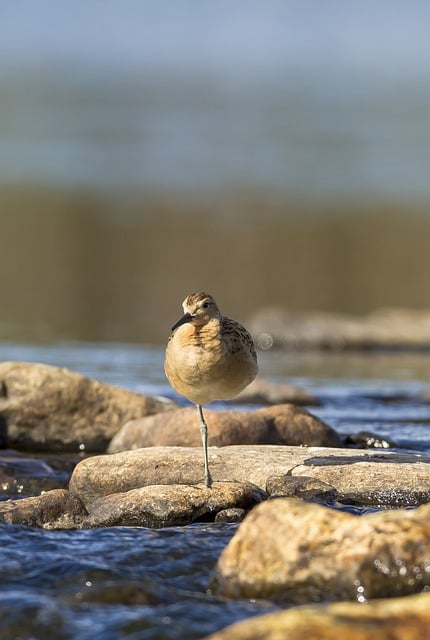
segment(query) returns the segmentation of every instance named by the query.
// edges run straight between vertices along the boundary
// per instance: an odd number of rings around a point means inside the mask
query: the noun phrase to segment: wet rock
[[[284,639],[293,640],[327,640],[335,638],[353,640],[415,640],[427,638],[430,622],[430,594],[421,594],[402,598],[384,599],[367,603],[365,607],[361,604],[345,602],[325,605],[302,606],[241,621],[207,637],[206,640],[278,640]]]
[[[177,406],[169,400],[148,397],[90,379],[66,369],[42,364],[32,364],[17,362],[2,362],[0,366],[0,386],[2,390],[0,401],[0,429],[3,442],[16,449],[38,451],[80,451],[95,452],[104,451],[113,436],[126,421],[153,413],[165,411]]]
[[[132,582],[126,579],[121,580],[117,578],[108,582],[98,581],[91,584],[91,588],[84,589],[80,591],[73,590],[73,596],[69,598],[68,604],[73,606],[91,603],[101,605],[118,605],[122,607],[150,606],[162,605],[164,602],[159,592],[161,590],[157,586],[152,584],[148,585],[142,580],[136,580]],[[63,595],[62,601],[66,600]]]
[[[266,490],[270,497],[296,497],[307,501],[322,502],[332,501],[336,499],[336,491],[334,487],[326,483],[314,478],[305,476],[296,476],[285,475],[281,476],[271,476],[267,479]]]
[[[295,499],[279,498],[259,505],[251,511],[219,558],[215,572],[212,587],[216,594],[231,598],[271,598],[284,603],[302,603],[341,600],[368,600],[374,598],[392,597],[417,593],[430,586],[430,505],[424,505],[415,510],[386,511],[358,516]]]
[[[79,526],[86,515],[86,511],[82,503],[78,497],[63,489],[51,490],[39,496],[0,502],[0,521],[11,524],[24,525],[37,527],[41,527],[47,529],[73,529]]]
[[[341,440],[337,433],[330,427],[303,408],[288,404],[284,404],[250,411],[216,411],[205,409],[205,416],[209,429],[208,440],[210,446],[222,446],[240,444],[280,444],[340,447]],[[171,412],[150,416],[129,422],[123,427],[113,439],[108,449],[111,453],[143,447],[170,445],[175,446],[202,446],[197,411],[193,406]]]
[[[334,487],[337,492],[337,499],[348,504],[379,506],[414,506],[430,501],[430,457],[424,455],[342,449],[259,445],[209,448],[209,463],[214,480],[226,480],[252,483],[265,490],[269,476],[310,476]],[[195,484],[203,480],[203,458],[201,447],[149,447],[115,454],[91,457],[80,462],[74,470],[69,487],[87,505],[99,497],[148,485],[165,484]]]
[[[218,512],[232,508],[249,509],[266,498],[266,494],[260,489],[248,483],[226,482],[217,482],[209,489],[203,484],[191,486],[185,485],[167,485],[147,486],[121,493],[112,494],[94,501],[91,505],[88,516],[83,523],[83,528],[92,528],[106,526],[141,526],[157,528],[171,526],[187,525],[197,520],[206,519],[213,520]]]
[[[430,345],[430,312],[404,309],[383,309],[361,316],[346,315],[326,312],[294,312],[275,307],[261,309],[247,324],[255,337],[257,345],[267,348],[269,344],[277,347],[332,349],[359,349],[363,350],[379,348],[414,348]]]
[[[15,451],[6,450],[0,452],[0,495],[17,496],[33,496],[52,489],[67,488],[72,471],[77,461],[48,457],[44,460]]]
[[[15,588],[9,589],[3,587],[0,599],[1,640],[28,640],[32,639],[55,640],[70,640],[71,636],[70,627],[70,617],[66,618],[58,599],[42,589],[38,592],[33,588],[24,588],[18,583]]]
[[[429,469],[430,457],[419,454],[400,454],[393,452],[373,452],[362,450],[351,451],[340,449],[333,455],[325,455],[309,456],[302,465],[298,464],[291,473],[295,475],[309,475],[335,487],[338,501],[345,504],[376,507],[399,507],[416,506],[430,501]]]
[[[244,518],[246,514],[245,510],[241,508],[227,508],[229,509],[224,509],[218,512],[215,517],[215,522],[219,522],[236,523],[241,522]]]
[[[373,448],[380,448],[384,449],[395,448],[397,445],[393,440],[373,433],[368,431],[361,431],[356,433],[347,435],[345,439],[345,445],[362,449]]]
[[[278,404],[288,404],[314,406],[321,404],[316,398],[303,389],[282,383],[274,383],[257,377],[253,382],[234,398],[234,403],[265,404],[263,405]]]

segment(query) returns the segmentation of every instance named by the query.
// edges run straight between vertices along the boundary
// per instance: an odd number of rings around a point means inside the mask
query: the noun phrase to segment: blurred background
[[[386,306],[429,308],[430,238],[430,3],[418,0],[363,0],[359,3],[342,0],[147,0],[30,0],[0,4],[0,339],[27,341],[73,340],[163,343],[187,293],[202,289],[213,293],[225,313],[244,321],[262,306],[274,304],[296,310],[328,310],[359,313]]]

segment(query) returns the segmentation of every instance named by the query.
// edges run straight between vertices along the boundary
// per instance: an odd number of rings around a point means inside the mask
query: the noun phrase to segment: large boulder
[[[358,516],[316,504],[287,498],[280,498],[262,503],[249,513],[220,557],[214,575],[212,587],[217,595],[232,598],[273,598],[284,603],[301,603],[342,600],[365,600],[417,593],[430,586],[430,503],[415,510],[385,511]]]
[[[222,446],[240,444],[279,444],[336,447],[341,445],[341,438],[332,428],[303,408],[288,404],[283,404],[250,411],[216,411],[205,409],[204,413],[208,428],[208,441],[211,446]],[[174,446],[201,446],[201,437],[199,427],[199,418],[195,408],[188,407],[171,412],[150,416],[126,423],[109,445],[109,452],[114,453],[125,450],[145,447],[169,445]]]
[[[209,447],[209,465],[214,480],[249,482],[265,490],[269,479],[273,476],[309,477],[319,480],[334,489],[338,500],[349,504],[377,506],[409,506],[430,502],[430,458],[419,454],[398,454],[391,452],[380,453],[356,450],[266,445]],[[82,460],[75,468],[68,488],[80,496],[86,506],[99,497],[148,485],[171,484],[196,484],[203,480],[203,454],[200,446],[191,448],[183,447],[150,447],[122,452],[115,454],[90,457]]]
[[[3,445],[19,449],[50,451],[74,451],[103,452],[112,438],[123,424],[132,419],[172,409],[177,406],[169,400],[144,396],[127,390],[93,380],[63,368],[46,365],[20,362],[2,362],[0,366],[0,437]]]

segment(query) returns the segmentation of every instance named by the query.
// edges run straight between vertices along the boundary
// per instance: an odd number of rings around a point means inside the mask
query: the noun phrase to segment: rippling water
[[[125,638],[197,638],[232,621],[273,608],[269,603],[229,603],[208,595],[207,589],[211,571],[221,550],[235,531],[231,525],[198,525],[154,531],[143,528],[118,528],[73,532],[50,532],[2,525],[0,529],[1,559],[0,632],[3,640],[14,638],[35,638],[52,639],[75,638],[103,640]]]
[[[219,555],[236,530],[236,525],[220,524],[196,524],[187,527],[158,530],[118,527],[84,531],[49,532],[25,527],[0,525],[0,632],[2,640],[29,639],[60,640],[78,637],[84,640],[169,639],[199,638],[240,619],[273,610],[272,603],[253,601],[230,602],[214,597],[208,590],[212,570]],[[315,394],[322,405],[312,410],[344,434],[366,429],[390,437],[398,443],[400,450],[417,450],[430,453],[430,406],[418,398],[430,376],[430,354],[335,354],[268,352],[260,355],[261,372],[264,377],[300,385]],[[94,345],[74,343],[49,346],[0,344],[0,360],[38,361],[64,366],[108,382],[146,393],[174,396],[165,379],[162,366],[163,350],[158,347],[125,345]]]
[[[0,106],[0,186],[16,185],[16,193],[2,190],[0,281],[2,293],[1,336],[22,340],[56,336],[111,340],[160,339],[169,330],[153,331],[172,312],[167,300],[179,298],[195,279],[195,259],[182,249],[191,242],[206,249],[200,280],[227,290],[230,304],[284,301],[299,308],[330,304],[336,308],[360,310],[380,304],[422,305],[427,295],[427,225],[411,232],[410,203],[429,199],[429,7],[419,0],[409,2],[267,2],[169,3],[125,1],[121,3],[78,0],[72,4],[30,0],[24,3],[3,3],[0,10],[0,74],[4,97]],[[235,530],[234,525],[200,525],[156,531],[140,528],[114,528],[94,531],[52,532],[0,525],[0,635],[2,640],[198,638],[241,618],[271,609],[270,603],[221,601],[207,592],[212,566]],[[429,355],[323,355],[268,352],[260,357],[263,376],[304,386],[322,401],[314,411],[343,434],[370,429],[395,440],[400,450],[430,451],[430,407],[418,397],[430,378]],[[174,395],[164,379],[161,348],[148,346],[66,343],[52,346],[0,344],[0,360],[38,361],[65,366],[93,377],[144,393]],[[262,221],[256,233],[215,233],[213,227],[179,233],[171,221],[190,208],[190,200],[171,196],[164,219],[148,194],[153,190],[203,193],[190,217],[240,222],[257,208]],[[349,213],[347,226],[267,229],[271,202],[278,217],[296,216],[296,201],[340,197],[338,214]],[[352,225],[350,205],[358,199],[380,197],[404,202],[407,223],[388,233],[384,210]],[[159,225],[128,230],[127,223],[155,216]],[[98,224],[98,218],[117,221],[113,232]],[[331,201],[318,213],[324,218],[333,216]],[[146,198],[134,201],[133,188],[143,189]],[[244,200],[227,196],[228,191],[244,193]],[[47,195],[33,190],[33,185],[46,185]],[[153,293],[169,288],[161,303]],[[51,188],[66,185],[72,192],[59,193]],[[100,201],[86,187],[105,194]],[[224,247],[225,261],[219,262],[219,246]]]

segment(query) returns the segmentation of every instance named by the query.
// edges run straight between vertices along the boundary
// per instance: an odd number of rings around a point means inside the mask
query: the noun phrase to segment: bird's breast
[[[204,327],[205,330],[197,331],[191,326],[183,325],[176,330],[169,340],[166,351],[165,369],[168,379],[178,393],[199,404],[205,404],[213,400],[224,400],[235,396],[255,377],[257,369],[255,361],[246,349],[232,352],[230,341],[223,340],[220,331],[216,331],[216,327]]]
[[[202,371],[208,371],[219,366],[223,360],[224,350],[224,346],[219,338],[215,335],[207,335],[202,332],[190,331],[189,327],[180,327],[169,342],[166,353],[166,361],[168,361],[170,368],[177,371],[183,377],[187,378],[196,375],[202,375]]]

